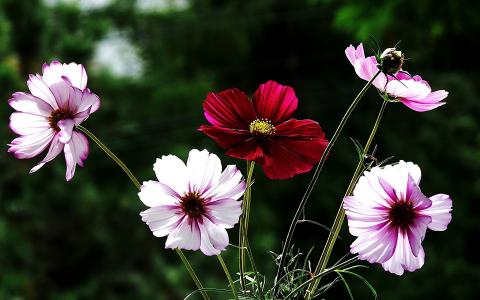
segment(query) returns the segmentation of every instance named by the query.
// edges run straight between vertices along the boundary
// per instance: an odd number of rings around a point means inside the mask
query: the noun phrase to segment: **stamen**
[[[182,211],[186,214],[191,218],[196,219],[200,218],[201,216],[205,214],[205,210],[204,199],[200,197],[199,193],[197,192],[189,192],[183,196],[180,200],[180,204]]]
[[[413,204],[409,201],[402,201],[394,204],[390,209],[388,217],[391,222],[395,226],[405,229],[409,227],[412,223],[415,218],[416,214]]]
[[[275,127],[272,125],[270,120],[266,119],[257,119],[250,123],[249,128],[250,132],[255,135],[258,136],[267,136],[271,135],[275,133]]]

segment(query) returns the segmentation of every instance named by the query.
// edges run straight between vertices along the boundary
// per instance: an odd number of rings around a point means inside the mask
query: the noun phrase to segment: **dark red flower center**
[[[199,193],[197,192],[190,192],[186,194],[180,199],[180,204],[182,211],[190,217],[195,219],[200,218],[204,213],[205,215],[205,208],[204,199],[200,197]]]
[[[57,109],[51,113],[48,119],[49,124],[51,128],[57,132],[61,131],[57,124],[60,120],[69,119],[73,119],[73,114],[67,109]]]
[[[412,223],[415,218],[416,214],[415,210],[412,203],[408,201],[402,201],[394,204],[390,209],[388,216],[393,225],[404,229],[408,228]]]
[[[270,120],[266,119],[257,119],[250,123],[249,128],[250,131],[253,135],[262,137],[269,136],[275,133],[275,128],[272,124]]]

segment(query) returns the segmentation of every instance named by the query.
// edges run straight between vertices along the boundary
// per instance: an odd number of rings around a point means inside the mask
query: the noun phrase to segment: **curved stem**
[[[246,190],[244,194],[243,206],[242,208],[243,212],[240,219],[239,238],[239,258],[240,280],[241,286],[244,291],[246,287],[244,276],[245,270],[245,256],[246,240],[248,229],[249,216],[251,197],[251,184],[255,163],[256,162],[252,161],[247,163],[247,171]]]
[[[84,127],[80,125],[77,125],[76,128],[84,133],[96,143],[127,175],[138,190],[140,191],[141,185],[137,178],[133,174],[127,166],[98,138],[94,134]],[[192,267],[183,253],[181,249],[175,249],[177,253],[183,262],[186,268],[202,295],[205,300],[210,300],[195,272]]]
[[[341,204],[337,212],[337,214],[323,250],[313,275],[321,273],[325,270],[327,264],[331,253],[343,223],[345,212],[343,208],[343,197]],[[362,153],[362,158],[367,154],[377,131],[388,102],[384,100],[366,144]],[[357,165],[356,169],[347,189],[344,196],[345,197],[349,196],[352,192],[364,168],[364,164],[362,160],[360,160]],[[311,299],[320,281],[320,277],[309,286],[307,293],[306,299]]]
[[[115,154],[92,133],[87,129],[81,125],[77,125],[76,128],[84,133],[94,141],[112,160],[123,170],[133,183],[138,190],[140,190],[141,185],[140,183],[129,169]]]
[[[235,299],[237,300],[239,299],[238,296],[235,286],[230,273],[221,255],[217,255],[217,257],[224,271],[230,286]]]
[[[298,221],[313,190],[327,158],[330,152],[338,138],[349,118],[353,111],[375,79],[382,71],[378,71],[366,85],[362,89],[355,98],[347,110],[335,131],[320,160],[317,166],[310,182],[304,194],[296,212],[291,223],[282,249],[282,253],[280,257],[280,261],[275,279],[275,283],[282,275],[287,252],[290,247],[294,232]]]

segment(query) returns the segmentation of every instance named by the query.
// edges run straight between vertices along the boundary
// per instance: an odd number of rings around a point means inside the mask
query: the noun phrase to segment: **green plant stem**
[[[337,214],[323,250],[315,270],[314,275],[321,273],[325,270],[327,264],[334,245],[341,229],[345,215],[345,212],[343,208],[343,197],[341,204],[337,212]],[[368,152],[372,142],[375,136],[388,102],[384,100],[366,144],[362,153],[363,158]],[[352,192],[364,168],[364,164],[363,160],[360,160],[357,165],[356,169],[347,189],[344,197],[349,196]],[[319,284],[320,277],[309,286],[306,297],[307,300],[311,298]]]
[[[224,271],[230,286],[235,299],[237,300],[239,299],[238,296],[235,286],[230,273],[221,255],[217,255],[217,257]]]
[[[251,184],[255,163],[255,161],[247,162],[247,171],[246,190],[244,194],[243,204],[242,209],[242,215],[240,219],[239,238],[239,259],[240,281],[242,290],[245,290],[246,286],[244,277],[245,271],[245,250],[246,244],[245,240],[248,235],[248,227],[250,207],[251,197]]]
[[[140,190],[141,185],[137,178],[133,174],[127,166],[98,138],[91,132],[86,128],[80,125],[77,125],[76,128],[84,133],[96,143],[127,175],[138,190]],[[201,283],[192,267],[183,253],[181,249],[175,249],[177,253],[180,257],[193,280],[200,291],[202,295],[205,300],[209,300],[209,297],[203,289],[204,289]]]
[[[291,223],[282,249],[282,253],[280,257],[280,261],[275,279],[275,283],[282,275],[285,262],[288,250],[290,247],[295,229],[298,221],[313,190],[327,158],[330,152],[342,131],[350,116],[368,89],[376,78],[382,71],[378,71],[366,85],[362,89],[357,95],[347,110],[335,131],[322,156],[317,166],[310,182],[304,194],[295,214]]]

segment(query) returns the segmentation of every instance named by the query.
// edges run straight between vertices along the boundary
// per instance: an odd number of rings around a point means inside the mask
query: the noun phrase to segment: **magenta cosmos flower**
[[[220,160],[215,154],[210,154],[207,150],[199,151],[195,149],[190,151],[187,164],[175,156],[169,155],[157,160],[153,167],[158,181],[144,181],[139,196],[142,202],[150,208],[141,213],[142,219],[148,225],[155,236],[160,237],[168,235],[165,246],[167,248],[180,248],[190,250],[200,250],[207,255],[216,255],[225,249],[229,242],[229,238],[226,229],[231,228],[237,223],[241,214],[241,203],[238,199],[242,196],[246,188],[241,172],[233,165],[227,166],[223,172]]]
[[[227,149],[226,154],[238,158],[256,162],[261,165],[267,177],[271,179],[286,179],[301,173],[308,172],[320,159],[328,143],[319,124],[312,120],[298,120],[291,117],[297,108],[298,100],[294,91],[291,87],[281,85],[273,81],[268,81],[267,83],[261,84],[253,96],[252,102],[249,101],[245,93],[237,89],[230,89],[217,93],[209,93],[203,105],[205,118],[212,125],[202,125],[199,130],[203,132],[213,139],[222,147]]]
[[[432,110],[445,104],[442,100],[448,96],[448,92],[444,90],[432,91],[430,85],[418,75],[412,76],[403,71],[399,71],[393,76],[385,74],[379,74],[372,84],[383,94],[387,94],[392,100],[398,100],[411,109],[415,111],[422,112]],[[357,75],[366,81],[370,81],[379,69],[377,59],[373,56],[365,57],[363,46],[361,43],[356,49],[351,45],[345,49],[345,53],[348,59],[353,66]],[[396,51],[393,47],[388,49],[389,52]]]
[[[83,66],[75,63],[63,64],[55,60],[49,65],[43,64],[43,75],[30,75],[27,85],[31,93],[15,92],[7,103],[18,112],[12,113],[10,117],[10,129],[20,136],[14,139],[9,145],[8,152],[12,152],[17,159],[27,159],[37,156],[49,147],[46,157],[29,172],[36,172],[46,163],[50,161],[63,151],[65,156],[67,169],[66,174],[66,181],[71,180],[74,175],[77,164],[81,166],[88,155],[89,145],[87,138],[73,128],[88,118],[88,116],[99,108],[100,102],[98,96],[94,94],[87,88],[87,75]]]
[[[438,194],[428,198],[421,191],[419,187],[421,172],[418,166],[410,162],[401,161],[397,164],[385,166],[384,168],[376,167],[364,173],[355,188],[353,195],[344,199],[344,208],[347,216],[350,233],[358,237],[351,246],[351,253],[359,253],[359,258],[374,263],[381,263],[385,270],[401,276],[405,269],[410,272],[420,268],[424,263],[425,254],[421,244],[425,236],[427,228],[437,231],[444,231],[451,220],[452,201],[448,195]]]

